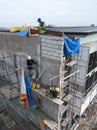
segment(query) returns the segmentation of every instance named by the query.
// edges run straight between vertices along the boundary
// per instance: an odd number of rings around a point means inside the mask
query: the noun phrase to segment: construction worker
[[[71,112],[72,116],[71,114],[71,125],[72,127],[75,123],[75,117],[73,112]]]
[[[46,91],[46,95],[52,94],[51,95],[51,96],[57,98],[57,96],[60,91],[59,87],[50,87],[49,90]]]
[[[29,56],[27,58],[27,68],[29,72],[30,77],[31,77],[35,74],[33,73],[36,73],[34,69],[33,65],[37,63],[31,58],[33,57]],[[34,75],[34,77],[35,77],[35,76]]]
[[[46,25],[44,21],[42,21],[40,17],[39,19],[38,17],[37,22],[39,22],[39,25],[38,30],[39,34],[44,34],[45,33],[45,29]]]

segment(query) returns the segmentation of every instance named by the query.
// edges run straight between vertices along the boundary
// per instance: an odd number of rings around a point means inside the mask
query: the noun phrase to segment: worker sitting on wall
[[[33,57],[29,56],[27,58],[27,68],[29,72],[29,76],[32,77],[33,81],[36,77],[36,72],[33,65],[37,63],[31,58]]]
[[[53,97],[57,98],[57,96],[60,91],[59,87],[50,87],[49,90],[46,91],[46,95],[51,95]]]
[[[45,33],[45,29],[46,25],[44,21],[42,21],[40,17],[39,19],[38,17],[37,22],[39,22],[38,33],[40,34],[44,34]]]

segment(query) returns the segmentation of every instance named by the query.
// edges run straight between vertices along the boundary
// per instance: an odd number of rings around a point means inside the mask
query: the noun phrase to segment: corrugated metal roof
[[[50,27],[46,28],[46,30],[51,31],[57,32],[61,32],[67,34],[80,34],[85,35],[93,33],[97,33],[97,26],[76,26],[74,27]]]

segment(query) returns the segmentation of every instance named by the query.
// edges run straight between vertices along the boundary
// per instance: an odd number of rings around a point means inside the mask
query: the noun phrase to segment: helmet
[[[33,58],[30,56],[28,56],[27,59],[30,60]]]
[[[41,20],[41,18],[39,18],[38,17],[37,22],[40,22]]]
[[[56,86],[55,91],[59,93],[60,92],[60,88],[58,86],[57,88]]]

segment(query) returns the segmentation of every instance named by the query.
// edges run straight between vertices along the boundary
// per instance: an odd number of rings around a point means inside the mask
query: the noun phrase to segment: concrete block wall
[[[44,67],[46,67],[46,71],[43,74],[41,78],[42,85],[43,84],[49,85],[53,84],[48,80],[59,73],[60,69],[61,54],[62,56],[63,50],[63,39],[58,37],[52,36],[32,36],[34,37],[19,36],[9,33],[1,33],[0,31],[0,58],[3,50],[4,56],[13,56],[13,54],[16,54],[16,60],[15,58],[16,64],[16,65],[18,68],[27,66],[26,65],[26,57],[29,55],[31,55],[33,59],[35,59],[36,60],[38,64],[37,69],[39,75],[41,71],[42,71]],[[10,68],[9,70],[12,74],[14,69],[15,72],[14,63],[14,57],[8,57],[10,58],[6,58],[6,63],[7,67],[9,64]],[[54,80],[53,83],[55,86],[59,84],[59,80],[58,78]],[[13,81],[13,84],[16,80],[16,75],[10,77],[12,83]],[[18,75],[19,77],[19,74]]]
[[[59,60],[60,61],[62,53],[63,53],[62,48],[63,50],[63,39],[61,38],[56,37],[52,36],[42,36],[41,39],[41,56],[47,58],[55,60]]]
[[[73,92],[75,93],[73,94],[72,98],[70,99],[70,101],[69,101],[69,109],[75,113],[77,114],[80,115],[80,111],[81,111],[82,99],[83,98],[83,95],[82,92],[79,92],[78,90],[77,91],[75,89],[72,89]],[[72,86],[69,87],[69,89],[71,89],[70,87],[75,88]],[[79,87],[78,85],[77,87]],[[70,90],[71,91],[71,90]]]
[[[71,110],[77,114],[81,115],[80,114],[82,102],[83,97],[85,92],[86,76],[88,67],[89,55],[89,50],[91,50],[87,47],[83,46],[80,47],[80,51],[79,55],[72,55],[72,59],[77,61],[77,63],[73,68],[72,66],[74,72],[75,71],[80,70],[80,72],[71,77],[70,81],[74,83],[72,84],[70,84],[69,89],[69,90],[74,92],[73,98],[72,98],[70,102],[72,104],[69,106]]]
[[[58,113],[59,105],[56,104],[51,101],[44,98],[43,100],[42,98],[41,104],[41,108],[43,112],[47,114],[50,118],[57,122],[58,120]]]
[[[27,66],[26,65],[26,57],[29,55],[31,55],[33,59],[34,59],[37,61],[38,65],[38,73],[39,73],[44,69],[42,68],[46,67],[46,71],[43,74],[41,78],[41,83],[45,85],[52,85],[59,86],[59,77],[52,81],[54,82],[49,81],[49,79],[56,75],[57,75],[60,73],[61,57],[63,53],[63,43],[64,43],[62,38],[60,38],[52,36],[35,36],[31,37],[19,36],[14,35],[10,33],[9,34],[5,33],[4,34],[0,33],[0,52],[4,51],[4,55],[8,56],[11,55],[16,54],[16,63],[18,68]],[[41,99],[41,109],[48,115],[53,119],[56,121],[57,121],[58,106],[55,104],[45,99]],[[6,65],[9,64],[10,66],[9,71],[13,71],[14,67],[14,59],[12,56],[12,59],[10,58],[6,60]],[[14,77],[14,75],[10,77],[10,78],[13,83],[16,79],[16,74]],[[46,105],[47,101],[49,103]],[[44,85],[43,87],[45,87]]]
[[[52,119],[57,122],[58,120],[57,116],[58,118],[58,113],[59,105],[56,104],[52,101],[39,95],[39,94],[34,91],[33,94],[33,98],[35,102],[38,102],[39,106],[40,106],[42,111]]]
[[[86,76],[88,68],[89,56],[89,49],[90,51],[89,47],[80,46],[82,47],[80,47],[80,51],[79,55],[72,55],[72,59],[77,61],[77,63],[74,67],[74,69],[72,66],[73,70],[73,71],[80,70],[80,72],[73,76],[72,80],[78,84],[79,85],[84,87],[86,82]]]
[[[63,54],[63,43],[64,43],[62,38],[57,37],[53,36],[41,36],[41,60],[42,69],[46,67],[46,71],[45,72],[42,76],[41,80],[43,84],[52,85],[52,84],[56,86],[59,86],[59,78],[54,79],[53,81],[49,81],[49,79],[56,75],[58,75],[60,73],[61,57]]]
[[[1,33],[0,31],[0,60],[2,60],[2,51],[4,55],[4,57],[8,56],[12,56],[5,59],[6,65],[7,70],[8,68],[8,73],[12,73],[15,72],[14,59],[14,55],[13,57],[14,53],[16,56],[16,60],[15,58],[16,65],[18,68],[23,67],[27,66],[26,65],[26,59],[28,55],[31,55],[33,59],[35,59],[40,66],[40,40],[39,36],[28,37],[24,36],[19,36],[9,33]],[[16,83],[16,76],[15,74],[11,76],[9,76],[9,77],[12,83]],[[38,71],[40,71],[40,67],[38,67]],[[1,71],[3,69],[1,68],[0,68]]]

